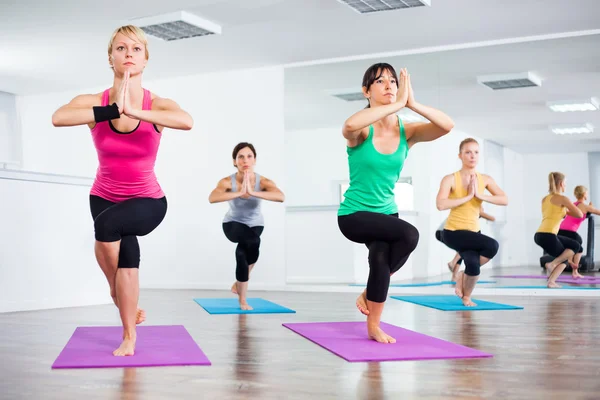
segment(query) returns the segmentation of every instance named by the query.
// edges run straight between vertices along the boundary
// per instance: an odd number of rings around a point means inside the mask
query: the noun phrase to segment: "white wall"
[[[165,129],[156,166],[157,177],[167,196],[169,207],[165,220],[153,233],[140,239],[142,262],[139,275],[142,287],[198,287],[227,289],[235,278],[234,245],[223,236],[221,224],[222,218],[228,207],[226,203],[211,205],[206,198],[219,179],[233,173],[231,150],[240,141],[250,141],[256,146],[258,155],[256,171],[273,180],[284,190],[283,69],[268,68],[146,82],[144,86],[161,96],[175,99],[194,119],[194,129],[188,132]],[[57,108],[71,99],[76,93],[57,93],[45,95],[20,97],[19,102],[22,121],[23,169],[41,172],[94,177],[97,161],[89,131],[86,127],[54,128],[51,124],[51,115]],[[45,244],[41,238],[49,236],[83,240],[89,247],[92,256],[93,232],[87,195],[74,195],[69,188],[55,185],[53,195],[64,207],[61,217],[67,222],[58,225],[42,218],[26,219],[22,228],[24,232],[36,232],[36,240],[32,241],[30,250],[50,259],[56,256],[54,248]],[[284,206],[278,203],[265,202],[263,206],[266,224],[262,239],[261,257],[252,275],[253,287],[282,287],[285,281],[284,234]],[[12,262],[2,268],[27,270],[31,280],[49,268],[42,261],[16,265]],[[23,183],[23,196],[36,199],[35,204],[26,204],[26,210],[40,206],[39,190],[29,183]],[[79,275],[55,287],[56,291],[81,284]],[[16,236],[3,243],[5,249],[19,248],[22,238]],[[31,282],[17,280],[15,290],[26,291]],[[74,256],[70,263],[77,266],[88,253],[83,252]],[[94,88],[81,92],[96,92],[104,88]],[[77,296],[73,295],[71,305],[77,304]]]
[[[21,158],[20,149],[20,142],[17,112],[17,99],[15,95],[8,93],[0,92],[0,164],[8,163],[13,164],[19,164]]]
[[[526,227],[527,214],[525,204],[525,182],[526,176],[524,164],[524,156],[508,148],[503,148],[503,157],[504,181],[501,187],[507,195],[509,200],[508,204],[504,209],[505,221],[498,219],[496,223],[490,224],[496,232],[496,238],[500,245],[498,254],[496,258],[497,265],[508,267],[522,266],[526,264],[528,257],[529,241],[533,241],[532,236],[528,235]]]
[[[93,243],[94,237],[88,205],[89,186],[83,186],[16,180],[10,180],[18,177],[4,172],[0,178],[0,192],[2,196],[2,206],[0,210],[0,218],[3,228],[0,232],[0,312],[86,305],[110,302],[109,289],[93,255]]]
[[[533,237],[541,221],[541,200],[548,192],[548,173],[553,172],[563,172],[566,176],[567,188],[565,194],[574,201],[573,191],[575,186],[583,185],[589,188],[590,184],[588,157],[588,153],[566,153],[562,154],[528,154],[524,158],[522,173],[524,177],[524,203],[527,254],[526,264],[531,265],[539,265],[539,259],[543,250],[533,242]],[[579,232],[584,240],[584,250],[586,245],[587,224],[583,224]],[[515,177],[519,172],[515,171]]]

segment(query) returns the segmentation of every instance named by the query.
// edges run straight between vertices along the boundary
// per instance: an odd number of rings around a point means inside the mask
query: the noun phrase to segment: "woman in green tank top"
[[[377,63],[368,68],[363,77],[362,90],[370,105],[346,119],[342,132],[347,144],[350,184],[338,211],[338,225],[343,235],[353,242],[365,244],[369,250],[369,276],[366,290],[358,297],[356,305],[363,314],[367,315],[368,337],[382,343],[395,343],[394,339],[380,329],[380,320],[389,287],[390,276],[403,266],[418,244],[419,233],[415,227],[399,218],[393,191],[410,148],[416,143],[435,140],[451,131],[454,126],[453,121],[444,113],[415,101],[407,69],[402,69],[399,78],[391,64]],[[431,122],[405,123],[395,114],[406,106]]]

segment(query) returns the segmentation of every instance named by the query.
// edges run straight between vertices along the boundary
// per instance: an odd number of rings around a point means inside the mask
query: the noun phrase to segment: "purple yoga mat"
[[[582,278],[575,279],[569,276],[564,276],[562,275],[557,278],[557,282],[569,283],[576,284],[600,284],[600,277],[585,276]],[[502,275],[498,276],[494,276],[492,277],[501,278],[527,279],[545,279],[549,278],[545,275]]]
[[[388,334],[396,339],[396,343],[390,344],[379,343],[368,338],[366,323],[362,322],[333,322],[329,323],[288,323],[282,325],[346,360],[352,362],[385,361],[477,358],[493,357],[493,355],[395,326],[381,322],[380,326]]]
[[[195,365],[212,365],[183,325],[174,325],[170,326],[138,326],[135,354],[131,356],[115,356],[111,353],[122,343],[122,327],[117,326],[103,327],[78,327],[52,366],[53,369],[64,368],[90,368],[123,367],[170,366]]]

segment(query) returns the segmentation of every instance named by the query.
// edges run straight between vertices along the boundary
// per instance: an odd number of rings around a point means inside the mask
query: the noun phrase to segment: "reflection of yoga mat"
[[[506,310],[523,309],[523,307],[485,301],[483,300],[472,299],[473,302],[477,304],[477,306],[471,307],[464,306],[461,299],[459,297],[452,295],[431,295],[429,296],[391,296],[391,298],[416,304],[444,311],[465,311],[488,310]]]
[[[415,332],[381,322],[380,326],[386,333],[396,339],[396,343],[379,343],[368,338],[366,322],[326,322],[324,323],[291,323],[282,325],[331,352],[350,362],[386,361],[471,358],[493,357],[490,354]]]
[[[492,288],[513,289],[545,289],[558,290],[562,289],[575,290],[600,290],[600,288],[592,287],[569,286],[562,286],[562,284],[560,288],[549,288],[546,286],[525,285],[523,286],[495,286]]]
[[[454,284],[457,282],[451,281],[440,281],[436,282],[428,282],[418,283],[396,284],[390,284],[389,287],[423,287],[438,286],[450,284]],[[490,281],[483,280],[476,282],[479,284],[492,284],[497,282],[495,281]],[[366,284],[350,284],[350,286],[357,286],[366,287]]]
[[[253,314],[276,313],[295,313],[295,311],[263,299],[259,298],[248,298],[247,301],[250,306],[253,307],[253,310],[243,310],[241,309],[237,298],[198,298],[193,300],[204,308],[209,314]]]
[[[389,287],[421,287],[436,286],[440,286],[442,282],[425,282],[423,283],[419,283],[399,284],[390,284]],[[350,286],[355,286],[366,287],[366,284],[350,284]]]
[[[562,276],[562,275],[557,278],[557,282],[560,282],[576,284],[600,284],[600,277],[592,277],[586,276],[582,278],[575,279],[570,276]],[[545,275],[506,275],[504,276],[494,276],[499,278],[522,279],[545,279],[549,278]]]
[[[113,351],[118,348],[122,341],[123,328],[118,326],[102,327],[78,327],[51,367],[55,369],[62,368],[90,368],[123,367],[167,366],[202,365],[211,365],[211,363],[187,331],[181,324],[171,326],[138,326],[135,352],[134,356],[114,356]]]

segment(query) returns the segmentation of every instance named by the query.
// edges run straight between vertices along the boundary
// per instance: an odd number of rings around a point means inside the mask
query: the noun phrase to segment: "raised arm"
[[[442,179],[436,200],[436,207],[440,211],[457,207],[469,201],[473,198],[474,194],[471,189],[471,185],[469,185],[470,189],[468,195],[462,198],[454,199],[448,199],[452,188],[453,180],[454,179],[453,175],[447,175]]]
[[[490,176],[484,175],[483,177],[485,181],[485,186],[492,195],[487,195],[483,193],[476,192],[476,197],[481,200],[492,204],[504,206],[508,204],[508,198],[504,192]]]
[[[252,196],[266,200],[278,202],[284,202],[285,198],[283,193],[276,185],[272,180],[262,177],[260,183],[260,191],[255,193],[248,180],[247,188],[248,194]]]
[[[232,192],[231,179],[229,176],[220,180],[217,185],[215,189],[210,193],[209,198],[209,203],[215,203],[227,201],[237,198],[241,197],[248,192],[244,191],[245,186],[242,186],[241,190],[236,192]]]
[[[408,95],[407,106],[408,108],[424,117],[431,122],[423,122],[411,123],[406,125],[406,136],[409,147],[412,147],[415,143],[432,141],[445,135],[451,131],[454,127],[454,122],[450,117],[441,111],[419,103],[415,101],[409,75],[408,80]]]
[[[591,214],[600,215],[600,209],[593,207],[592,203],[588,204],[582,202],[577,205],[577,206],[584,214],[591,213]]]
[[[492,215],[485,212],[484,211],[483,207],[480,207],[480,217],[493,222],[494,220],[495,222],[495,217]]]
[[[571,202],[569,198],[563,195],[555,194],[551,199],[552,204],[563,206],[567,208],[567,214],[573,217],[578,218],[582,218],[585,214],[576,206]]]
[[[160,132],[165,127],[182,130],[190,130],[193,126],[193,120],[190,114],[181,109],[179,105],[171,99],[157,97],[152,100],[152,110],[139,110],[128,108],[129,104],[128,100],[125,101],[125,109],[124,114],[131,118],[145,121],[157,125]]]
[[[56,127],[87,125],[89,125],[92,129],[95,124],[95,120],[94,107],[99,107],[101,103],[101,97],[97,94],[85,94],[74,97],[69,103],[62,106],[53,113],[52,118],[52,124]]]
[[[397,97],[394,103],[376,107],[370,107],[359,111],[346,120],[342,129],[343,136],[349,141],[355,141],[360,135],[362,130],[375,122],[380,120],[391,114],[398,112],[401,108],[405,107],[408,97],[407,74],[405,69],[401,69],[399,79]],[[367,90],[369,88],[363,88],[363,91]]]

